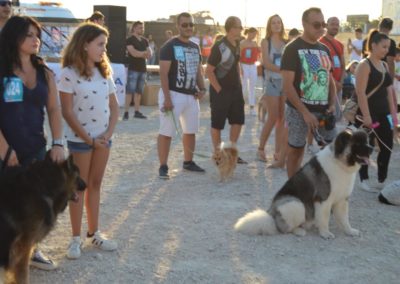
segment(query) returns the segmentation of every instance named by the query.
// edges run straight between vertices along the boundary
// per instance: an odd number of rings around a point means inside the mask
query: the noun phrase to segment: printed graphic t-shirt
[[[329,79],[331,68],[331,64],[329,50],[326,46],[318,42],[315,44],[306,43],[302,38],[298,38],[286,46],[282,57],[281,70],[291,71],[295,72],[295,76],[293,84],[297,92],[300,99],[310,111],[321,112],[325,111],[327,109],[329,102]],[[288,105],[293,107],[289,102],[288,100]]]
[[[74,114],[82,126],[90,137],[95,138],[102,134],[107,130],[110,116],[109,101],[110,95],[115,95],[116,89],[114,82],[112,78],[103,78],[96,67],[91,78],[82,78],[77,71],[71,67],[67,67],[62,69],[60,76],[60,81],[58,85],[58,90],[65,93],[70,94],[73,98],[72,106]],[[68,141],[77,142],[84,142],[69,126],[66,127],[65,136]]]
[[[216,67],[214,71],[218,81],[222,88],[222,89],[233,90],[241,88],[241,84],[240,75],[238,67],[238,63],[240,59],[240,47],[238,41],[236,47],[231,44],[226,37],[222,37],[224,38],[213,45],[210,56],[208,59],[208,64]]]
[[[197,74],[199,65],[201,62],[201,58],[199,46],[191,41],[187,42],[184,42],[175,37],[165,43],[160,50],[160,61],[171,61],[171,65],[168,73],[169,89],[180,93],[189,94],[194,94],[198,91],[196,89],[197,83]]]

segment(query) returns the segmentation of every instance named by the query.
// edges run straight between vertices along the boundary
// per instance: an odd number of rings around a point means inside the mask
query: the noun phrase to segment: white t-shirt
[[[352,44],[357,50],[361,51],[362,49],[363,40],[361,39],[354,39],[353,41],[352,39]],[[354,60],[361,61],[362,57],[362,56],[357,54],[354,49],[351,52],[350,57],[350,61]]]
[[[94,68],[93,76],[87,79],[80,76],[78,72],[70,66],[62,69],[58,86],[58,90],[73,96],[73,112],[80,123],[90,137],[95,138],[102,134],[107,130],[110,116],[109,101],[109,96],[116,94],[116,87],[113,81],[112,77],[106,79],[102,77],[97,68]],[[81,138],[76,135],[68,125],[65,132],[65,136],[68,141],[77,142],[84,142]]]

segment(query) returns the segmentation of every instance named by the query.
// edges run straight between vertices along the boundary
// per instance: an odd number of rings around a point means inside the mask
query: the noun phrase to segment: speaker
[[[107,53],[109,57],[111,62],[116,63],[125,63],[125,57],[126,45],[125,47],[127,25],[126,18],[126,7],[124,6],[98,5],[94,5],[94,11],[98,11],[102,13],[105,17],[105,25],[108,29],[110,34],[108,41],[107,49]]]

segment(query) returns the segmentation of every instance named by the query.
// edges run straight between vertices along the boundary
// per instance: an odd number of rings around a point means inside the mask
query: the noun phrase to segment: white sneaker
[[[116,242],[108,239],[103,236],[99,231],[96,231],[92,237],[88,237],[87,239],[87,243],[89,243],[98,248],[105,251],[111,251],[116,250],[118,246]]]
[[[308,154],[313,155],[317,154],[320,150],[321,149],[317,146],[313,144],[309,144],[307,147],[307,150]]]
[[[80,236],[75,236],[77,237],[72,237],[72,238],[69,245],[67,253],[67,258],[70,259],[78,259],[81,255],[81,248],[82,244]]]
[[[379,190],[379,191],[383,189],[385,185],[385,182],[380,182],[376,180],[370,182],[370,187],[375,189]]]
[[[365,192],[377,193],[380,191],[376,189],[375,189],[370,185],[368,180],[364,180],[359,182],[358,187],[362,190],[367,191]]]

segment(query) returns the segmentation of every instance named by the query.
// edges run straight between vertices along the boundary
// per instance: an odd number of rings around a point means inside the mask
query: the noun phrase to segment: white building
[[[394,22],[393,27],[392,34],[396,34],[399,35],[400,33],[400,0],[382,0],[382,16],[391,18]]]

